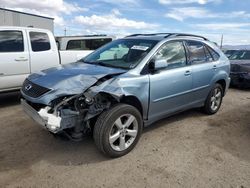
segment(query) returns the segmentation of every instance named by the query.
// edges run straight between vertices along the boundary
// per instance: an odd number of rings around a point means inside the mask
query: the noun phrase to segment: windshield
[[[226,52],[225,50],[225,55],[229,58],[231,56],[236,52],[238,51],[236,50],[227,50]]]
[[[230,60],[250,60],[250,51],[246,50],[243,50],[235,52],[232,56],[229,57]]]
[[[140,39],[119,39],[121,40],[116,40],[105,45],[81,60],[79,60],[85,63],[98,64],[102,66],[113,67],[117,68],[130,69],[134,68],[150,51],[156,44],[159,41]]]

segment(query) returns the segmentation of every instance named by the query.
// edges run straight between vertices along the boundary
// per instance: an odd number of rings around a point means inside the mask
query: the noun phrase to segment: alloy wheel
[[[211,109],[214,111],[216,111],[220,106],[222,98],[222,92],[219,88],[215,88],[213,94],[211,98]]]
[[[133,142],[134,142],[138,132],[138,123],[135,117],[136,116],[134,116],[130,114],[126,114],[121,116],[116,120],[111,128],[109,136],[109,142],[113,150],[114,149],[116,151],[123,151],[130,147]]]

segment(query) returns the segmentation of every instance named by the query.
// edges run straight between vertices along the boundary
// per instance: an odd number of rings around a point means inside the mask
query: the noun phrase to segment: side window
[[[51,46],[50,45],[50,41],[48,35],[46,33],[36,32],[31,32],[29,33],[30,37],[32,50],[34,52],[46,51],[50,50]]]
[[[86,41],[84,40],[71,40],[69,41],[68,41],[67,45],[66,50],[90,50],[90,49],[86,47]]]
[[[209,51],[212,56],[214,61],[217,61],[220,57],[220,55],[211,48],[207,46],[208,51]]]
[[[0,53],[9,52],[22,52],[24,51],[24,47],[23,36],[21,31],[0,31]]]
[[[204,46],[205,53],[207,61],[210,62],[214,61],[214,59],[210,52],[209,51],[207,46]]]
[[[207,61],[207,57],[205,53],[205,49],[203,43],[196,41],[186,41],[190,56],[190,62],[193,64],[199,64],[206,63]]]
[[[110,38],[101,38],[99,39],[93,39],[77,40],[71,40],[68,42],[66,50],[95,50],[100,47],[106,44],[111,41],[113,40]]]
[[[186,66],[186,56],[185,49],[182,42],[178,41],[176,42],[170,42],[166,44],[160,49],[156,55],[157,60],[159,58],[167,59],[166,60],[168,64],[168,68],[167,69],[179,68],[180,67]]]

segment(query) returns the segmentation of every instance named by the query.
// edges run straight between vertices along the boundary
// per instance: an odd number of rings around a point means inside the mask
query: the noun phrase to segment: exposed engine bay
[[[88,134],[91,130],[91,119],[92,119],[106,109],[110,108],[111,105],[118,102],[115,98],[108,94],[103,92],[99,93],[96,93],[90,89],[85,92],[81,94],[76,94],[76,95],[60,97],[55,99],[51,101],[49,105],[45,105],[33,103],[27,100],[26,103],[36,110],[39,116],[43,119],[44,125],[50,132],[55,133],[59,133],[63,131],[65,133],[73,139],[80,139],[85,135],[83,134]],[[94,86],[100,89],[99,85],[111,78],[111,76],[107,76],[100,79]]]

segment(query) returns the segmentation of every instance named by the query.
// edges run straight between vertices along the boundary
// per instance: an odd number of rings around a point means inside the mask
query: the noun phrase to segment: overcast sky
[[[112,34],[122,36],[129,34],[136,33],[169,32],[180,32],[198,34],[204,35],[214,41],[219,42],[222,34],[224,34],[225,44],[250,44],[250,0],[149,0],[145,1],[139,0],[75,0],[71,1],[67,0],[0,0],[0,6],[3,7],[31,13],[39,14],[55,18],[55,35],[63,35],[65,27],[68,35],[83,34]]]

